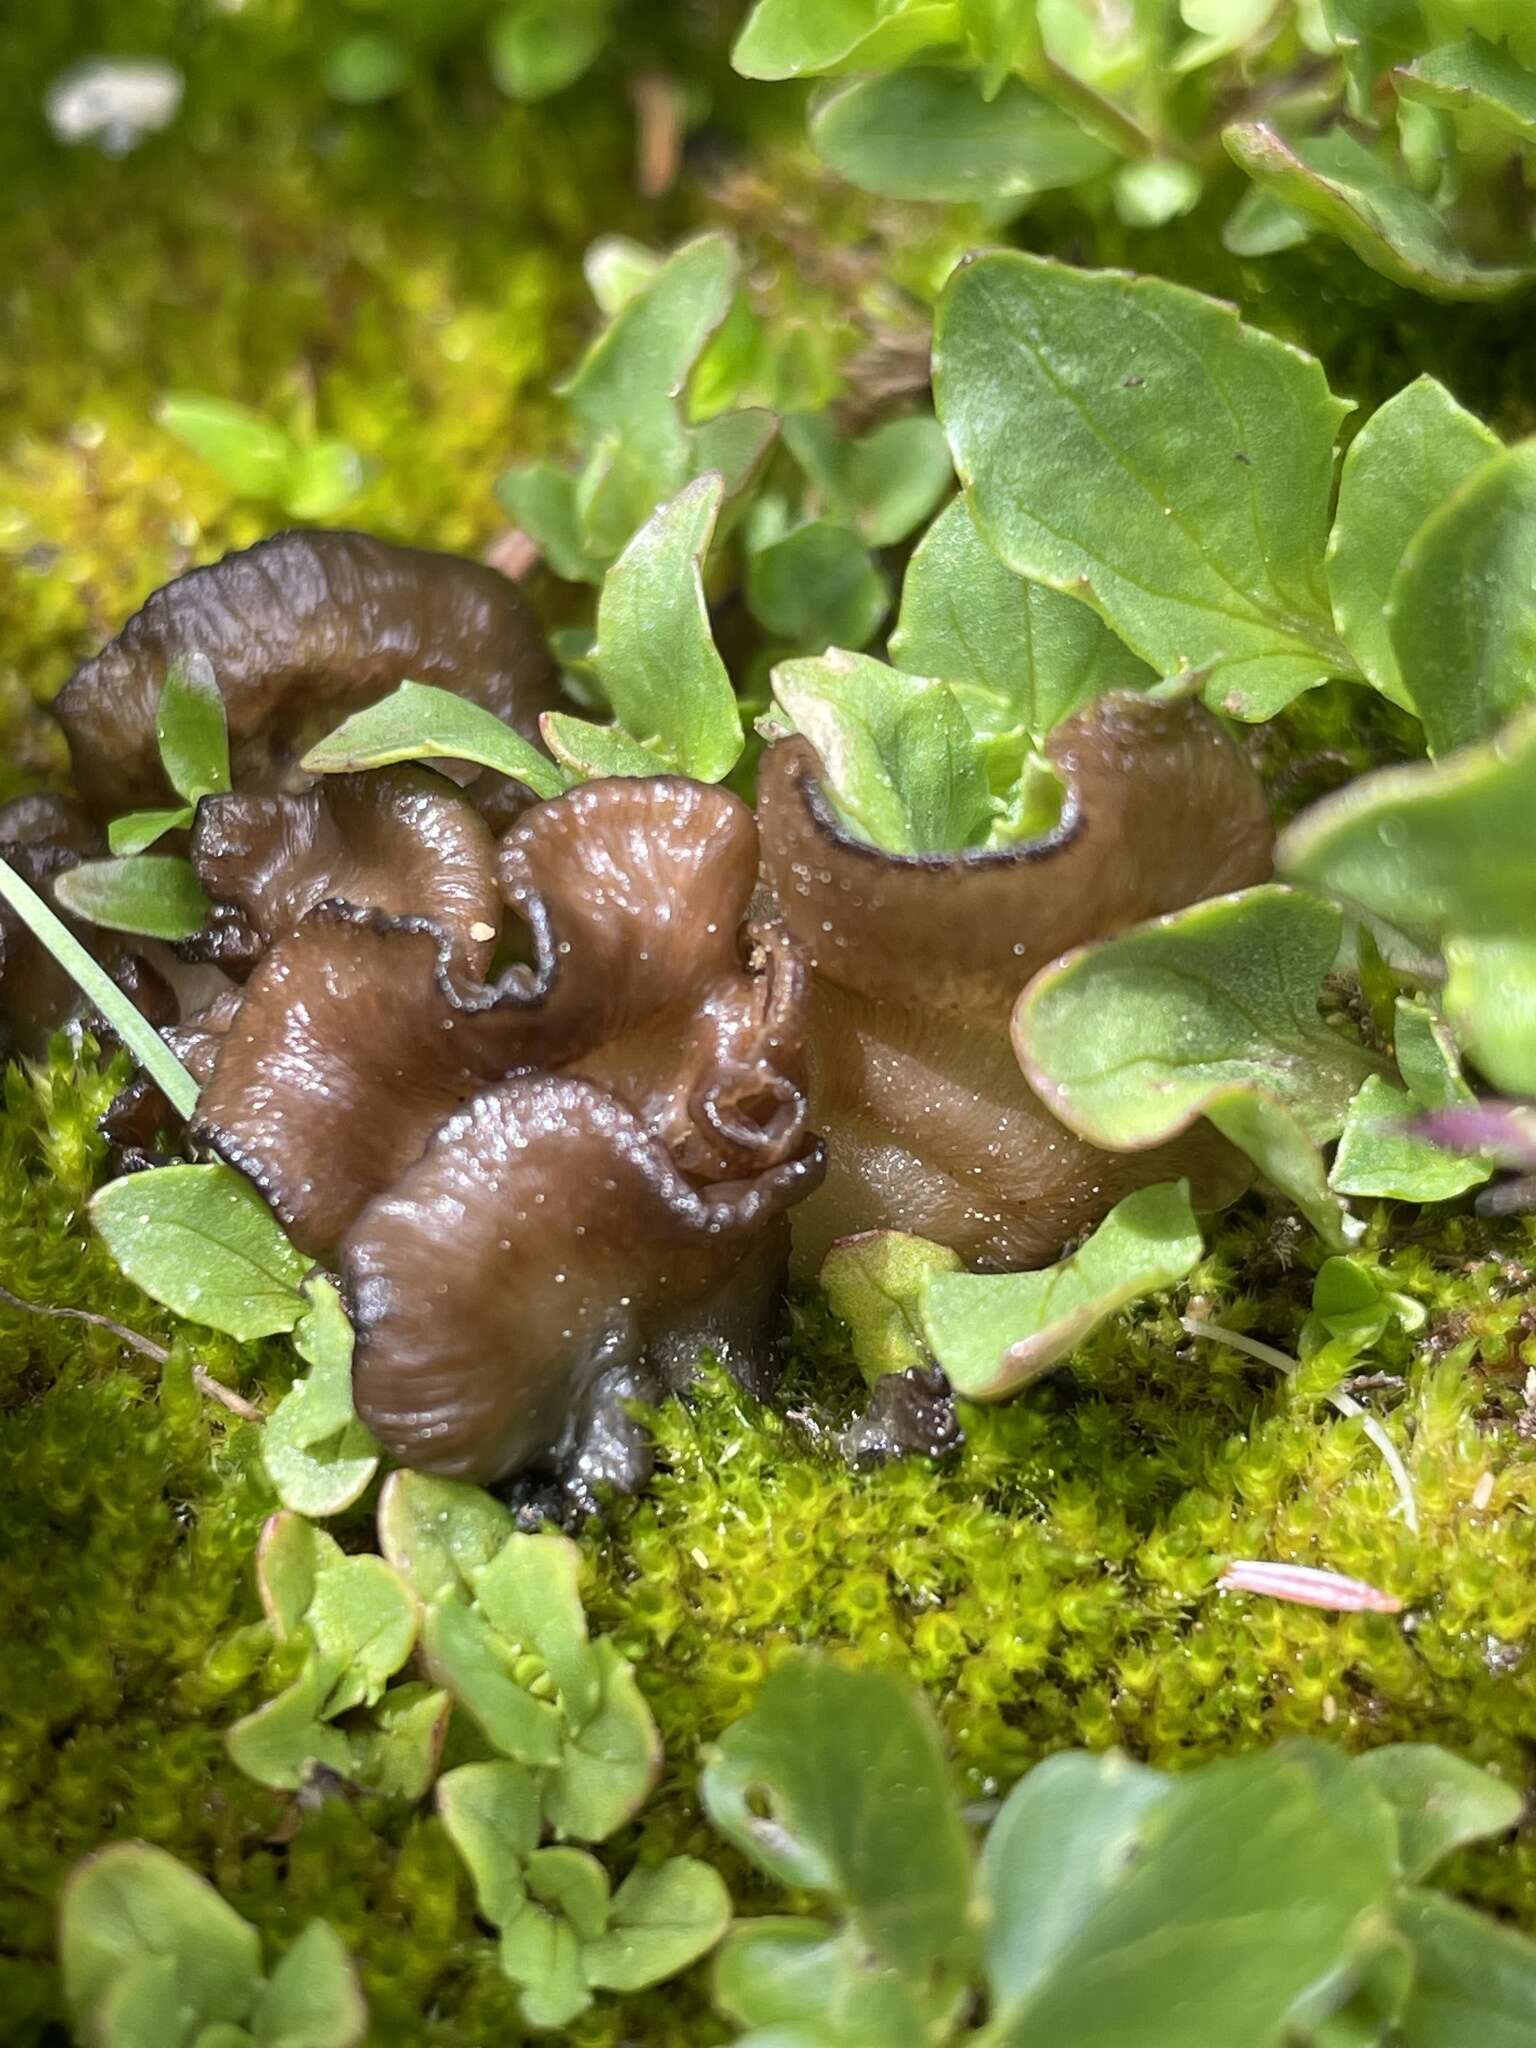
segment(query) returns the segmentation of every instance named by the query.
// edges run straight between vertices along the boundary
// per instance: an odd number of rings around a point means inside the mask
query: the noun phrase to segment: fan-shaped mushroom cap
[[[755,1175],[805,1150],[802,1056],[806,980],[797,949],[781,930],[742,933],[758,863],[752,814],[730,794],[676,777],[596,783],[536,808],[502,846],[503,883],[533,932],[536,967],[512,969],[495,987],[474,986],[455,972],[451,951],[437,926],[324,904],[258,965],[199,1105],[198,1134],[257,1182],[303,1249],[323,1255],[366,1201],[388,1189],[422,1152],[435,1125],[485,1087],[520,1069],[566,1070],[606,1087],[667,1148],[677,1169],[696,1181]]]
[[[70,806],[58,797],[41,795],[18,798],[0,808],[0,856],[46,899],[146,1017],[159,1027],[169,1024],[177,1014],[176,999],[161,973],[129,941],[62,913],[53,899],[53,882],[59,874],[106,849],[97,831]],[[106,1031],[74,981],[49,951],[5,904],[0,902],[0,1056],[11,1047],[29,1057],[40,1057],[52,1032],[75,1019],[90,1018],[93,1028]]]
[[[182,946],[183,958],[213,961],[232,973],[244,973],[279,939],[287,935],[323,900],[429,920],[449,938],[457,960],[473,975],[484,975],[502,915],[492,836],[483,818],[451,782],[422,768],[399,767],[335,778],[299,795],[221,795],[202,800],[191,835],[190,858],[214,910],[206,928]]]
[[[397,546],[352,532],[283,532],[209,566],[192,569],[155,592],[109,645],[75,672],[54,704],[69,738],[77,786],[87,802],[106,812],[173,801],[159,757],[154,718],[167,669],[176,657],[194,652],[208,656],[225,702],[235,783],[242,790],[270,791],[293,786],[301,753],[345,716],[409,680],[458,691],[508,721],[537,743],[537,716],[559,701],[554,671],[532,613],[510,580],[481,564],[453,556]]]
[[[821,786],[819,757],[802,737],[776,743],[760,769],[758,806],[766,869],[787,925],[813,958],[816,983],[811,1118],[828,1136],[832,1165],[822,1192],[796,1215],[796,1250],[809,1262],[841,1235],[893,1227],[948,1243],[974,1262],[1006,1269],[1040,1264],[1133,1188],[1180,1174],[1192,1176],[1198,1201],[1225,1198],[1244,1182],[1238,1155],[1206,1127],[1158,1150],[1128,1155],[1101,1153],[1058,1125],[1027,1086],[1010,1051],[1007,1023],[1013,1001],[1032,973],[1067,949],[1202,898],[1259,882],[1270,872],[1272,832],[1258,779],[1218,723],[1193,702],[1163,703],[1126,693],[1102,697],[1054,733],[1047,751],[1066,788],[1061,820],[1045,838],[992,853],[892,856],[846,833]]]
[[[600,1382],[642,1358],[686,1354],[689,1365],[704,1342],[730,1353],[759,1339],[765,1267],[783,1259],[784,1213],[820,1176],[820,1149],[813,1145],[747,1179],[695,1190],[636,1115],[605,1090],[570,1076],[529,1075],[483,1094],[440,1130],[421,1161],[357,1217],[344,1242],[343,1279],[357,1335],[353,1386],[360,1416],[393,1454],[422,1469],[477,1480],[494,1479],[546,1454],[569,1457],[579,1451]]]

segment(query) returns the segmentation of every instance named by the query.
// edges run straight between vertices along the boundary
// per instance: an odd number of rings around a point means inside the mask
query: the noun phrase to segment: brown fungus
[[[69,740],[78,791],[103,813],[174,801],[160,758],[154,720],[167,669],[175,658],[198,651],[210,660],[226,707],[235,787],[268,793],[304,785],[298,762],[306,748],[343,719],[408,680],[453,690],[484,706],[536,742],[538,714],[559,702],[555,674],[536,623],[519,590],[497,571],[463,558],[393,545],[352,532],[298,531],[278,534],[211,565],[192,569],[153,593],[112,642],[75,672],[54,703]]]
[[[978,1265],[1008,1269],[1042,1264],[1134,1187],[1187,1173],[1201,1203],[1236,1193],[1246,1175],[1236,1154],[1206,1126],[1154,1152],[1107,1154],[1057,1124],[1026,1084],[1009,1046],[1012,1002],[1034,972],[1068,949],[1203,898],[1262,881],[1271,869],[1272,828],[1258,779],[1220,725],[1196,704],[1114,693],[1099,699],[1053,733],[1047,751],[1065,790],[1059,823],[1044,837],[999,851],[893,856],[850,835],[823,790],[817,752],[800,736],[777,742],[760,768],[758,805],[766,872],[788,927],[810,953],[816,982],[811,1117],[828,1138],[832,1164],[823,1189],[796,1217],[796,1250],[813,1263],[837,1237],[891,1227],[944,1242]]]
[[[164,977],[138,944],[64,913],[54,899],[53,885],[60,874],[107,850],[98,830],[59,797],[40,795],[16,798],[0,808],[0,857],[43,897],[137,1007],[157,1028],[170,1024],[177,1014],[176,1000]],[[63,966],[8,906],[0,901],[0,1056],[12,1049],[33,1058],[42,1056],[52,1032],[78,1021],[105,1037],[108,1029]]]
[[[502,914],[492,835],[484,820],[451,782],[423,768],[400,767],[327,779],[321,786],[297,795],[221,795],[202,800],[191,835],[190,859],[213,909],[205,928],[180,947],[183,958],[212,962],[241,977],[281,938],[294,931],[311,909],[326,900],[429,920],[448,937],[458,961],[471,975],[482,976],[489,965]]]

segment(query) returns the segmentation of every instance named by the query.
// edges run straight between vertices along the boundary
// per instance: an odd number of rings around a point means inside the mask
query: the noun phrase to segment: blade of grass
[[[195,1111],[199,1092],[193,1078],[153,1028],[44,901],[15,870],[0,859],[0,896],[81,988],[124,1045],[165,1094],[179,1114],[189,1119]]]

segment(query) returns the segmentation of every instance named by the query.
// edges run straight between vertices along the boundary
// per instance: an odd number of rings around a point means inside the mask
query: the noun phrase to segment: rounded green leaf
[[[1498,453],[1475,469],[1423,526],[1407,550],[1390,591],[1386,616],[1408,700],[1424,725],[1431,752],[1444,753],[1491,738],[1508,717],[1536,697],[1536,439]]]
[[[930,1354],[922,1333],[919,1310],[926,1283],[935,1274],[964,1272],[964,1260],[948,1247],[897,1231],[871,1231],[835,1243],[822,1265],[819,1278],[833,1312],[849,1329],[856,1363],[870,1386],[882,1376],[928,1365]]]
[[[1045,1271],[1013,1274],[931,1273],[920,1289],[920,1316],[929,1348],[958,1394],[977,1401],[1002,1400],[1069,1355],[1104,1318],[1144,1295],[1172,1286],[1192,1269],[1203,1254],[1203,1239],[1189,1205],[1187,1182],[1143,1188],[1120,1201],[1076,1253]]]
[[[281,1502],[297,1514],[323,1517],[338,1514],[361,1497],[378,1469],[380,1446],[354,1414],[350,1365],[354,1338],[337,1290],[329,1281],[312,1275],[303,1287],[310,1304],[294,1330],[295,1347],[312,1365],[308,1375],[295,1381],[268,1419],[262,1435],[262,1461]]]
[[[388,1688],[375,1707],[370,1725],[348,1727],[351,1756],[350,1776],[358,1785],[381,1796],[413,1805],[425,1796],[436,1775],[451,1720],[452,1702],[448,1692],[414,1682]]]
[[[66,2000],[79,2031],[86,2033],[117,1980],[136,1965],[156,1959],[173,1967],[177,1997],[197,2022],[238,2021],[247,2015],[259,1981],[259,1945],[255,1931],[200,1877],[163,1851],[140,1843],[118,1843],[77,1865],[65,1882],[60,1904],[59,1951]]]
[[[1357,1759],[1354,1767],[1395,1812],[1398,1825],[1400,1867],[1405,1878],[1416,1882],[1457,1849],[1483,1839],[1507,1833],[1519,1823],[1525,1803],[1521,1789],[1432,1744],[1395,1744],[1376,1749]]]
[[[292,1329],[306,1309],[300,1286],[312,1263],[291,1245],[260,1195],[243,1176],[224,1165],[176,1165],[157,1168],[107,1184],[90,1201],[91,1220],[123,1272],[147,1293],[182,1317],[220,1330],[242,1341]]]
[[[406,1470],[391,1473],[380,1493],[378,1513],[380,1547],[385,1557],[404,1575],[425,1606],[446,1594],[468,1595],[474,1573],[493,1558],[516,1526],[510,1511],[479,1486]]]
[[[1337,426],[1348,407],[1330,394],[1320,366],[1295,348],[1241,324],[1231,307],[1162,281],[1080,269],[1011,251],[982,256],[955,271],[940,303],[934,355],[937,407],[982,534],[1013,571],[1089,602],[1128,645],[1164,676],[1204,671],[1209,701],[1243,718],[1264,718],[1327,676],[1351,674],[1354,665],[1334,632],[1323,567]]]
[[[498,85],[510,98],[523,103],[536,101],[566,88],[582,76],[600,54],[611,27],[611,0],[514,0],[489,28],[487,43],[492,72]]]
[[[547,1822],[558,1836],[588,1842],[603,1841],[636,1814],[656,1785],[662,1765],[661,1740],[653,1718],[636,1683],[632,1667],[608,1639],[600,1638],[591,1645],[591,1657],[598,1671],[598,1706],[581,1726],[568,1728],[556,1767],[545,1786],[544,1809]]]
[[[723,1879],[709,1864],[681,1855],[655,1867],[637,1866],[614,1894],[608,1931],[584,1942],[582,1961],[584,1975],[591,1987],[630,1993],[675,1975],[689,1967],[719,1942],[731,1920],[731,1900]]]
[[[292,441],[283,429],[246,405],[201,394],[169,393],[155,407],[155,419],[163,429],[213,466],[228,485],[242,495],[270,503],[279,503],[294,450]]]
[[[367,2030],[367,2009],[346,1947],[326,1921],[313,1920],[283,1956],[255,2005],[250,2024],[258,2048],[358,2048]]]
[[[1536,74],[1505,48],[1475,33],[1424,53],[1394,72],[1393,85],[1400,97],[1462,116],[1479,140],[1493,133],[1536,146]]]
[[[748,556],[746,578],[747,603],[755,618],[769,631],[815,654],[832,647],[860,649],[874,636],[889,609],[889,588],[865,545],[849,527],[814,519]]]
[[[562,1717],[556,1705],[538,1698],[508,1675],[499,1643],[485,1618],[447,1593],[428,1606],[422,1632],[423,1655],[432,1681],[450,1692],[497,1751],[520,1764],[553,1768],[562,1762]]]
[[[821,98],[811,113],[810,135],[817,152],[832,169],[862,189],[894,198],[942,201],[980,200],[990,204],[1088,180],[1115,162],[1112,150],[1014,77],[1006,80],[995,97],[986,98],[976,77],[962,70],[907,68],[859,78]]]
[[[757,0],[733,48],[733,67],[747,78],[771,80],[863,69],[894,70],[922,48],[960,40],[961,9],[956,0]]]
[[[141,855],[133,857],[87,861],[61,873],[54,882],[55,901],[69,914],[105,928],[173,942],[187,939],[200,929],[209,915],[209,904],[189,862],[169,856]]]
[[[411,760],[453,759],[470,761],[508,776],[544,799],[561,794],[570,784],[560,768],[493,713],[450,691],[406,681],[384,699],[356,713],[305,755],[302,766],[312,774],[349,773]]]
[[[205,795],[222,793],[230,788],[230,763],[225,705],[210,660],[194,652],[171,661],[156,710],[156,734],[162,761],[171,784],[190,805]]]
[[[1396,2036],[1403,2048],[1524,2048],[1536,2006],[1536,1941],[1459,1901],[1426,1891],[1408,1890],[1397,1908],[1396,1917],[1414,1952],[1413,1982]]]
[[[372,1705],[382,1694],[387,1680],[403,1666],[415,1645],[418,1625],[418,1604],[401,1576],[382,1558],[362,1553],[321,1565],[316,1575],[315,1590],[305,1617],[320,1660],[333,1681],[322,1711],[331,1718],[359,1705]]]
[[[438,1782],[435,1799],[445,1829],[470,1873],[480,1914],[495,1926],[502,1927],[516,1916],[526,1897],[524,1866],[539,1844],[539,1787],[535,1774],[514,1763],[498,1762],[466,1765],[446,1773]]]
[[[469,1573],[476,1605],[508,1647],[534,1652],[543,1662],[559,1694],[561,1707],[570,1727],[581,1727],[598,1711],[602,1698],[601,1675],[588,1635],[580,1591],[582,1560],[580,1548],[567,1537],[547,1532],[518,1532],[509,1535],[493,1559]]]
[[[575,777],[584,780],[616,776],[647,777],[663,772],[668,765],[617,726],[604,726],[566,714],[546,711],[540,718],[540,733],[554,758]]]
[[[254,1781],[281,1790],[298,1791],[317,1764],[345,1778],[351,1775],[352,1757],[347,1735],[324,1719],[335,1673],[313,1655],[293,1685],[232,1725],[225,1733],[225,1747],[234,1765]]]
[[[290,518],[323,522],[334,518],[362,489],[365,479],[364,463],[355,448],[340,438],[325,437],[296,452],[284,489],[283,508]]]

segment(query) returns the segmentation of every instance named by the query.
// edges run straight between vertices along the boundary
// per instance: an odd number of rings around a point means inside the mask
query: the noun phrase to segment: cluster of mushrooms
[[[101,819],[170,800],[154,732],[159,689],[173,658],[206,654],[226,703],[235,791],[201,800],[186,850],[213,909],[203,929],[173,951],[91,930],[82,936],[196,1076],[201,1098],[185,1141],[248,1174],[303,1252],[340,1274],[355,1331],[356,1409],[394,1458],[423,1470],[488,1482],[538,1468],[585,1492],[640,1483],[650,1449],[631,1409],[683,1381],[705,1349],[763,1392],[791,1250],[808,1271],[835,1239],[890,1227],[938,1240],[991,1271],[1040,1265],[1133,1188],[1183,1173],[1208,1205],[1241,1185],[1241,1161],[1209,1128],[1141,1154],[1103,1154],[1059,1126],[1030,1091],[1009,1048],[1008,1012],[1031,974],[1073,946],[1268,874],[1272,831],[1258,780],[1220,725],[1196,704],[1107,695],[1056,731],[1049,748],[1066,800],[1049,835],[1004,851],[899,857],[850,836],[823,791],[819,757],[801,736],[773,744],[760,766],[756,812],[724,790],[674,776],[594,781],[547,802],[484,771],[400,766],[314,781],[299,766],[313,740],[408,678],[464,693],[533,739],[560,691],[536,624],[514,585],[488,567],[340,532],[283,534],[167,584],[59,695],[82,810],[37,797],[0,809],[0,852],[39,887],[100,847]],[[53,962],[19,925],[0,922],[0,1006],[17,1049],[34,1051],[76,999]],[[129,1149],[151,1143],[170,1110],[143,1078],[116,1106],[109,1129]]]

